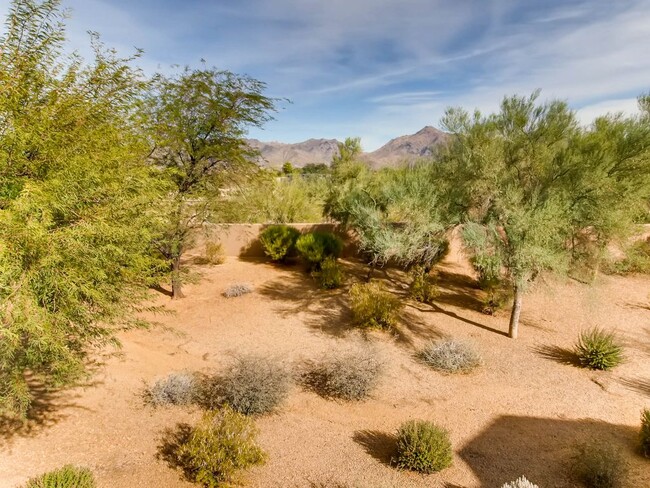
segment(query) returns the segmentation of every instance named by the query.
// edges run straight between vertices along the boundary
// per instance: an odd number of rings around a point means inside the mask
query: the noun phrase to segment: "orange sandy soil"
[[[153,409],[142,403],[142,386],[175,370],[215,371],[226,367],[235,356],[248,353],[273,356],[294,367],[349,343],[366,341],[373,345],[388,365],[380,386],[369,400],[358,403],[343,403],[324,399],[296,385],[279,412],[259,418],[260,442],[269,455],[267,464],[245,473],[244,484],[253,487],[297,487],[346,485],[352,487],[497,487],[524,474],[544,488],[576,486],[567,473],[575,443],[596,437],[617,446],[629,458],[632,487],[650,487],[650,463],[637,452],[640,410],[650,404],[650,281],[648,277],[600,277],[593,287],[573,281],[546,280],[537,284],[525,298],[519,341],[504,336],[508,323],[507,312],[492,318],[480,313],[479,293],[459,252],[452,252],[440,267],[441,295],[433,307],[408,301],[398,333],[373,332],[365,337],[351,327],[345,291],[321,292],[299,266],[284,268],[230,258],[223,265],[197,267],[203,276],[199,284],[186,286],[187,298],[172,303],[167,296],[157,294],[156,301],[175,313],[155,317],[165,327],[121,333],[122,351],[104,358],[89,386],[39,396],[30,424],[21,428],[4,423],[0,456],[0,487],[15,487],[30,477],[70,462],[92,468],[101,487],[194,487],[160,455],[168,432],[183,423],[193,424],[200,416],[199,409],[179,407]],[[395,430],[403,421],[416,418],[431,420],[449,429],[455,453],[453,466],[438,474],[426,475],[397,471],[389,465]],[[626,347],[627,361],[612,372],[591,372],[566,363],[566,349],[571,347],[581,329],[595,325],[616,329]],[[431,371],[413,356],[427,341],[445,336],[473,341],[484,357],[484,366],[470,375],[447,376]],[[256,291],[243,297],[227,299],[220,295],[229,283],[250,282]],[[394,270],[377,274],[400,293],[407,293],[403,275]],[[345,261],[352,283],[363,273],[359,263]]]

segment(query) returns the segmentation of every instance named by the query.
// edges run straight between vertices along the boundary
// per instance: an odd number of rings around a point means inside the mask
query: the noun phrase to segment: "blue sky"
[[[146,50],[140,64],[147,72],[170,71],[173,64],[199,66],[202,58],[210,65],[259,78],[268,84],[267,94],[290,99],[263,131],[252,131],[252,137],[294,143],[311,137],[339,138],[360,136],[365,150],[373,150],[395,136],[416,132],[425,125],[438,125],[446,106],[458,106],[492,112],[505,94],[527,94],[540,87],[544,98],[565,98],[586,124],[596,115],[610,111],[634,112],[637,95],[650,90],[650,0],[303,0],[63,0],[63,5],[72,9],[68,33],[70,46],[88,55],[87,29],[100,32],[106,44],[127,55],[135,46]],[[7,13],[9,0],[0,0],[0,12]]]

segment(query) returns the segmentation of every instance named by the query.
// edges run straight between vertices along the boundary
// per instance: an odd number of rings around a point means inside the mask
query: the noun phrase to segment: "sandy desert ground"
[[[373,332],[366,336],[351,328],[345,290],[321,292],[299,265],[283,268],[269,263],[228,258],[222,266],[200,266],[201,282],[186,287],[187,298],[174,302],[161,293],[154,298],[174,313],[156,316],[159,327],[122,333],[123,348],[118,353],[103,356],[89,385],[61,392],[40,394],[30,424],[20,427],[7,422],[2,427],[0,459],[0,487],[16,487],[30,477],[70,462],[92,468],[101,487],[194,487],[161,456],[167,433],[200,417],[200,411],[193,407],[154,409],[142,403],[143,385],[176,370],[214,371],[225,367],[239,354],[269,355],[295,366],[353,342],[369,342],[388,365],[380,386],[369,400],[357,403],[333,402],[295,385],[286,404],[276,413],[259,418],[260,442],[269,455],[267,464],[249,471],[244,479],[249,487],[301,487],[346,485],[352,487],[497,487],[524,474],[543,488],[575,486],[567,474],[575,443],[599,437],[627,454],[631,469],[630,487],[650,487],[650,462],[636,453],[640,410],[650,405],[650,277],[601,277],[591,286],[568,280],[548,279],[535,285],[525,299],[519,340],[506,338],[508,315],[487,316],[481,313],[477,290],[460,253],[452,252],[439,267],[441,295],[433,307],[409,301],[396,334]],[[453,466],[439,474],[425,475],[397,471],[389,465],[394,430],[405,420],[415,418],[433,420],[449,429],[455,453]],[[616,329],[626,347],[627,361],[612,372],[591,372],[566,363],[565,350],[571,347],[581,329],[596,325]],[[472,341],[483,353],[484,367],[469,375],[447,376],[431,371],[413,356],[428,340],[449,336]],[[252,283],[255,292],[228,300],[220,295],[228,285],[238,282]],[[399,293],[406,293],[400,272],[377,273]],[[359,263],[344,261],[352,283],[359,274]]]

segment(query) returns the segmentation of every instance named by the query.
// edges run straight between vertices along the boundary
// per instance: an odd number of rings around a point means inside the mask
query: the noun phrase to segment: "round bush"
[[[431,422],[418,420],[404,422],[397,432],[397,452],[394,462],[398,468],[411,470],[426,473],[436,472],[451,466],[453,457],[450,440],[447,431],[440,428]]]
[[[397,315],[403,306],[399,299],[386,290],[380,282],[372,282],[361,284],[358,283],[353,285],[350,290],[351,309],[353,317],[354,323],[362,327],[371,328],[379,328],[386,329],[394,326],[397,321]]]
[[[170,374],[166,377],[158,380],[150,387],[146,391],[145,398],[147,402],[155,406],[178,405],[185,405],[190,403],[195,400],[197,392],[198,385],[193,374],[188,372],[176,372]]]
[[[263,230],[260,235],[260,239],[266,255],[273,261],[283,261],[294,253],[296,242],[301,233],[293,227],[285,225],[271,225]]]
[[[605,331],[596,327],[581,333],[579,340],[575,346],[575,353],[583,366],[591,369],[602,370],[608,370],[613,368],[623,361],[623,348],[618,344],[617,339],[614,333]]]
[[[219,382],[218,380],[213,387],[213,391],[208,393],[213,400],[209,403],[216,404],[226,403],[236,411],[243,414],[250,415],[267,413],[275,409],[288,396],[291,380],[289,372],[281,365],[265,357],[246,356],[238,359]]]
[[[466,343],[450,339],[436,342],[429,344],[425,349],[421,351],[420,356],[424,362],[435,370],[447,373],[461,373],[468,372],[481,365],[481,356],[475,351],[473,347]]]
[[[305,260],[311,269],[320,269],[321,263],[329,256],[336,258],[340,257],[343,247],[343,242],[338,236],[330,232],[312,232],[301,235],[296,242],[296,248],[301,257]]]
[[[57,470],[46,473],[38,477],[30,479],[23,488],[93,488],[96,486],[93,474],[89,469],[85,468],[76,467],[72,465],[67,465]]]
[[[573,461],[573,472],[582,483],[588,488],[622,488],[625,484],[628,472],[628,467],[620,451],[605,438],[594,443],[578,446],[576,455]]]
[[[195,481],[209,487],[218,487],[235,480],[237,472],[255,465],[265,463],[266,455],[256,442],[257,430],[252,420],[234,411],[227,406],[219,411],[205,413],[201,421],[192,431],[186,441],[177,446],[176,454],[180,465],[184,467],[189,476]]]

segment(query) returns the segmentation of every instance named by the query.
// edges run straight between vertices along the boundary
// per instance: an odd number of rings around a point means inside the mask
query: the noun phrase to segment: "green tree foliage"
[[[450,109],[443,120],[444,126],[454,135],[437,168],[436,180],[444,194],[444,199],[452,204],[465,221],[463,237],[478,271],[487,279],[497,277],[510,283],[515,294],[510,322],[510,336],[516,338],[524,290],[543,270],[564,270],[575,255],[571,242],[583,234],[602,248],[624,224],[628,224],[640,215],[648,194],[648,166],[649,128],[642,118],[623,119],[618,116],[599,119],[589,131],[582,130],[566,103],[558,101],[537,103],[538,92],[529,97],[506,97],[499,112],[488,116],[476,112],[471,115],[461,109]]]
[[[77,57],[63,58],[64,16],[56,0],[13,2],[0,43],[0,255],[0,411],[25,415],[30,403],[30,380],[52,387],[69,383],[82,376],[88,349],[115,341],[114,331],[123,325],[126,312],[132,317],[146,290],[145,286],[158,265],[150,256],[149,244],[156,230],[157,216],[153,203],[162,192],[145,160],[146,145],[138,133],[134,118],[136,104],[145,86],[141,74],[130,66],[132,59],[120,59],[92,36],[96,59],[87,66]]]
[[[158,243],[159,250],[168,261],[172,277],[172,291],[175,298],[182,297],[181,258],[191,241],[192,232],[206,222],[214,211],[212,206],[225,188],[237,183],[237,179],[255,170],[254,157],[258,154],[248,146],[244,137],[250,126],[260,127],[271,118],[270,114],[275,108],[275,100],[262,95],[266,84],[252,78],[214,69],[186,69],[178,75],[172,77],[156,76],[154,87],[146,103],[150,133],[155,146],[152,155],[155,165],[163,170],[174,188],[164,203],[168,217],[167,228]]]

